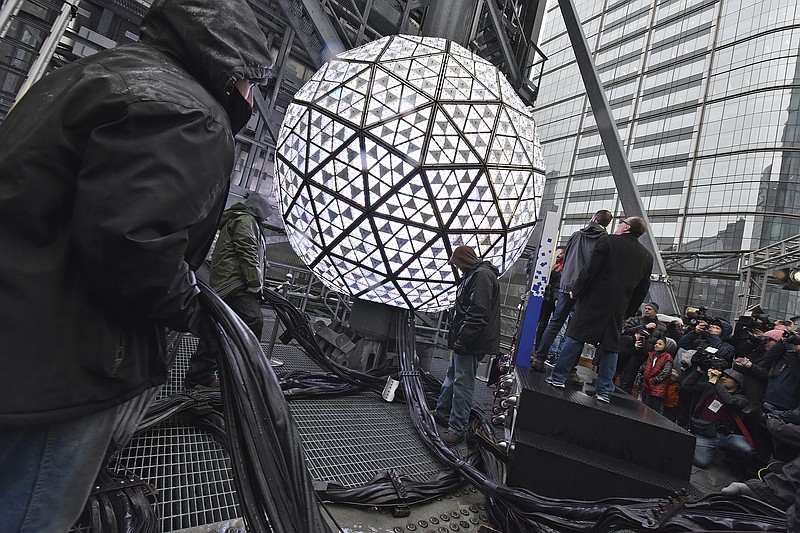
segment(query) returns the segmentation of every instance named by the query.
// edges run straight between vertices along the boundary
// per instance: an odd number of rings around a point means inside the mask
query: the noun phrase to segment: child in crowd
[[[642,388],[640,392],[642,402],[649,407],[662,414],[667,393],[668,381],[672,374],[673,358],[666,350],[666,340],[662,337],[655,342],[654,350],[650,352],[643,366],[642,377]]]

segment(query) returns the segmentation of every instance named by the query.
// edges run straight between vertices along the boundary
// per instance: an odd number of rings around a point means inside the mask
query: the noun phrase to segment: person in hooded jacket
[[[219,235],[214,250],[211,263],[210,284],[231,309],[246,323],[257,339],[261,339],[263,328],[263,316],[260,303],[264,277],[268,265],[265,256],[266,246],[261,224],[270,216],[272,209],[264,197],[252,191],[243,202],[236,203],[223,213]],[[219,379],[215,377],[217,362],[216,345],[200,338],[197,349],[190,359],[184,383],[186,388],[211,389],[219,388]],[[273,360],[275,367],[279,362]]]
[[[448,345],[451,351],[449,364],[433,414],[437,423],[448,428],[442,438],[449,446],[464,441],[473,397],[475,379],[478,363],[485,356],[499,353],[500,333],[500,304],[499,271],[489,262],[479,260],[473,248],[462,244],[454,249],[449,262],[460,270],[463,274],[456,293],[456,300],[451,312]]]
[[[193,271],[200,266],[210,247],[225,200],[234,163],[234,136],[251,117],[253,84],[266,82],[273,61],[267,40],[246,0],[154,0],[142,23],[140,41],[111,49],[60,67],[32,86],[0,124],[0,303],[0,362],[0,498],[3,502],[0,531],[66,532],[80,514],[108,446],[119,406],[165,381],[165,328],[202,333],[207,328]]]
[[[562,352],[551,374],[545,381],[552,386],[563,389],[569,370],[577,363],[585,343],[602,345],[598,375],[596,380],[595,397],[599,402],[610,403],[610,395],[615,389],[614,380],[623,321],[634,314],[643,301],[649,288],[653,257],[637,239],[647,231],[647,223],[639,217],[629,217],[620,221],[614,235],[600,237],[593,250],[588,263],[581,271],[568,298],[576,299],[574,316],[571,320]]]
[[[673,363],[672,355],[667,350],[667,342],[665,338],[659,338],[654,345],[653,351],[649,352],[646,360],[642,366],[642,386],[640,392],[641,400],[645,405],[662,414],[667,395],[667,391],[672,371]]]
[[[549,321],[535,347],[536,355],[532,361],[531,368],[542,373],[545,369],[544,363],[547,358],[552,344],[567,320],[575,305],[575,300],[569,297],[569,293],[573,290],[579,275],[584,266],[588,263],[590,255],[599,238],[608,234],[606,228],[614,217],[609,210],[599,210],[592,217],[588,225],[570,236],[564,250],[564,264],[562,269],[559,288],[561,293],[556,296],[557,304]],[[582,387],[584,383],[574,371],[568,375],[570,384]]]

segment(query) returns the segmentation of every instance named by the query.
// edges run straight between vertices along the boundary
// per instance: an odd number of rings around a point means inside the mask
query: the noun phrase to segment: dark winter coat
[[[706,332],[698,334],[696,330],[692,329],[680,338],[678,345],[681,348],[688,350],[696,350],[703,349],[710,346],[717,349],[716,356],[726,360],[728,363],[732,363],[735,353],[734,347],[725,340],[730,338],[730,334],[726,335],[726,331],[730,332],[732,328],[729,323],[723,321],[723,333],[719,336],[710,334]]]
[[[749,369],[750,373],[766,384],[764,391],[763,401],[767,402],[782,410],[791,410],[797,408],[800,403],[800,354],[796,351],[796,347],[779,341],[765,355],[763,359]]]
[[[560,281],[560,291],[567,293],[572,291],[580,273],[583,268],[588,262],[591,253],[599,238],[607,235],[606,229],[595,222],[590,222],[587,226],[573,233],[566,244],[564,252],[565,256],[563,268]]]
[[[624,319],[634,314],[643,301],[649,288],[649,279],[652,269],[653,257],[632,234],[601,236],[592,252],[589,262],[582,271],[573,290],[573,294],[577,299],[573,315],[568,328],[568,335],[583,342],[596,345],[602,343],[604,349],[610,351],[619,351],[619,340]]]
[[[482,260],[465,272],[456,292],[456,301],[451,313],[449,336],[449,347],[457,353],[482,356],[486,354],[495,354],[499,352],[500,334],[500,291],[498,279],[499,271],[491,264]]]
[[[237,203],[223,213],[220,232],[212,258],[210,284],[223,296],[245,292],[260,293],[263,287],[263,279],[266,266],[265,253],[265,244],[260,221],[253,210],[241,203]]]
[[[248,105],[232,85],[239,79],[264,80],[273,62],[265,38],[245,1],[156,0],[142,23],[141,42],[118,47],[63,66],[34,85],[9,114],[0,128],[0,349],[0,424],[44,423],[92,413],[117,405],[165,380],[163,326],[185,331],[198,321],[197,288],[193,272],[205,257],[223,208],[234,160],[234,143],[228,111]]]
[[[653,350],[656,341],[665,335],[667,326],[660,322],[657,317],[646,317],[642,315],[629,318],[623,325],[623,334],[633,337],[638,330],[649,334],[645,342],[645,347],[648,352]],[[655,323],[655,328],[649,329],[644,326],[650,323]]]

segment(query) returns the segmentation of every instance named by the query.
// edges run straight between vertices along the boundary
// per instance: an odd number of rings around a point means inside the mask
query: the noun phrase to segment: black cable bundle
[[[274,373],[265,356],[258,341],[247,326],[206,284],[200,282],[201,302],[208,313],[215,329],[214,339],[219,341],[221,352],[219,363],[229,451],[234,469],[234,479],[241,508],[251,532],[303,533],[332,531],[320,513],[309,473],[304,460],[300,436]]]
[[[281,374],[280,383],[284,396],[287,400],[323,396],[336,396],[352,394],[360,390],[358,386],[332,372],[316,372],[294,371]]]
[[[332,360],[326,356],[318,345],[310,326],[308,317],[302,313],[293,305],[276,291],[265,288],[262,292],[265,301],[274,311],[286,329],[285,335],[294,339],[298,342],[305,353],[317,364],[324,369],[337,375],[351,384],[378,392],[383,390],[385,380],[367,373],[351,369]],[[281,337],[284,342],[288,342],[288,338]]]
[[[161,523],[156,514],[152,503],[155,499],[155,490],[147,483],[136,477],[122,473],[116,474],[104,468],[97,477],[94,488],[90,494],[82,516],[77,524],[90,527],[90,531],[106,533],[161,533]]]

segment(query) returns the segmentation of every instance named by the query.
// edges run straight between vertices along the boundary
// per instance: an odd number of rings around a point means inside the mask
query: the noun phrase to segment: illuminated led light
[[[395,35],[343,53],[322,67],[297,93],[288,108],[278,137],[276,159],[280,203],[290,243],[295,251],[329,288],[363,299],[423,311],[434,311],[450,308],[455,298],[456,270],[446,262],[455,246],[471,245],[480,256],[504,272],[519,258],[534,226],[543,189],[545,167],[531,109],[525,106],[503,75],[493,65],[455,43],[437,38]]]

